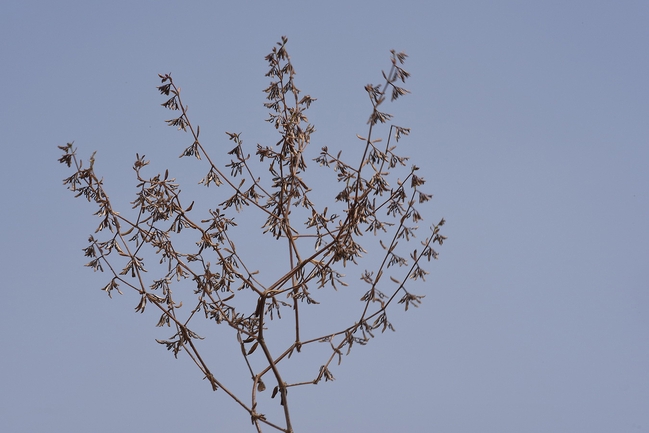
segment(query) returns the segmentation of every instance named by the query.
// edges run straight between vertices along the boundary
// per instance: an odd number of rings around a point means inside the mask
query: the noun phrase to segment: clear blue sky
[[[74,140],[84,157],[95,151],[110,195],[126,205],[135,188],[131,168],[135,152],[145,153],[159,171],[172,164],[184,176],[193,168],[177,157],[186,138],[162,123],[168,117],[155,90],[158,73],[172,72],[206,141],[225,142],[224,130],[240,132],[248,145],[273,143],[276,133],[264,120],[265,55],[281,35],[287,35],[300,89],[319,99],[309,112],[316,129],[312,148],[356,146],[355,134],[364,134],[369,108],[363,85],[379,81],[391,48],[408,52],[411,94],[392,108],[396,123],[413,128],[403,148],[421,167],[434,198],[430,222],[445,216],[447,240],[422,292],[427,295],[421,308],[391,317],[398,332],[383,335],[353,352],[333,372],[338,380],[294,392],[297,432],[625,432],[649,432],[649,24],[649,3],[645,1],[372,1],[177,2],[163,1],[5,1],[0,15],[0,77],[3,85],[0,124],[3,181],[0,244],[3,312],[0,316],[0,430],[8,432],[253,431],[248,418],[222,393],[213,393],[186,358],[175,359],[153,340],[162,337],[153,314],[134,315],[135,298],[131,294],[109,300],[99,289],[107,278],[84,268],[83,246],[97,223],[92,205],[75,199],[60,183],[69,172],[57,162],[58,146]],[[215,354],[225,365],[230,354]]]

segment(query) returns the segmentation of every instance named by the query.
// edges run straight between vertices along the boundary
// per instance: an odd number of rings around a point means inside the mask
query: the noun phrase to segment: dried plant
[[[395,153],[397,142],[411,131],[407,128],[388,124],[392,116],[381,110],[389,95],[391,102],[410,92],[400,86],[410,76],[402,67],[407,54],[391,51],[391,69],[383,74],[383,84],[365,86],[372,108],[365,137],[358,136],[362,145],[362,157],[355,165],[344,160],[341,153],[323,147],[313,160],[323,167],[315,170],[332,170],[339,186],[327,202],[314,198],[303,177],[307,169],[306,152],[314,130],[305,113],[315,98],[302,96],[295,84],[295,71],[286,50],[287,37],[283,37],[266,58],[271,84],[265,89],[269,119],[281,137],[273,146],[256,146],[257,164],[245,153],[240,134],[226,133],[233,145],[228,163],[221,167],[200,142],[200,128],[191,122],[177,86],[169,74],[160,75],[159,93],[168,98],[162,105],[178,115],[166,123],[190,134],[191,144],[182,151],[181,157],[195,157],[206,169],[199,184],[217,188],[219,207],[198,218],[191,217],[193,204],[182,204],[179,187],[167,171],[148,178],[142,173],[149,162],[137,154],[133,168],[138,182],[131,219],[116,211],[94,169],[94,153],[86,167],[78,157],[72,143],[59,147],[65,154],[58,160],[76,171],[63,181],[68,189],[98,206],[100,240],[91,234],[86,252],[89,267],[112,275],[103,289],[109,296],[125,287],[140,295],[135,310],[142,313],[151,304],[160,315],[156,326],[174,328],[173,336],[157,341],[177,356],[182,350],[191,358],[214,390],[222,390],[248,412],[257,431],[265,425],[283,432],[293,432],[289,407],[288,388],[333,380],[331,365],[356,345],[365,345],[377,331],[394,330],[387,316],[390,305],[418,306],[424,296],[411,293],[405,283],[426,278],[423,262],[438,258],[432,244],[442,244],[446,238],[439,231],[445,220],[433,225],[415,248],[409,247],[423,218],[417,207],[433,197],[419,189],[425,183],[416,166],[405,168],[408,159]],[[310,331],[309,320],[318,317],[321,301],[335,302],[338,297],[324,295],[331,288],[347,287],[349,283],[342,271],[349,263],[359,268],[368,254],[359,241],[369,231],[377,241],[371,268],[359,271],[362,293],[354,323],[341,323],[335,316],[324,318],[331,329],[326,334],[302,336]],[[204,352],[210,348],[196,330],[201,317],[232,332],[251,378],[249,397],[236,394],[215,365],[208,365]],[[268,254],[245,255],[238,252],[236,239],[237,213],[254,208],[265,220],[257,236],[272,237],[276,250],[270,258],[286,253],[287,272],[277,278],[261,274],[255,266],[270,259]],[[285,361],[315,343],[324,344],[328,351],[311,376],[288,382]],[[270,394],[281,406],[280,421],[268,420],[257,404],[268,383],[272,388]],[[145,257],[157,255],[156,276],[146,273]],[[178,246],[183,236],[193,238],[196,246],[181,252]],[[269,325],[274,318],[292,322],[290,327],[277,330]],[[261,163],[266,164],[270,179],[265,181],[254,172]],[[385,146],[375,132],[382,124],[388,135]],[[272,331],[283,333],[283,347],[279,347]],[[252,227],[248,227],[245,236],[253,236]],[[339,209],[340,215],[328,209]]]

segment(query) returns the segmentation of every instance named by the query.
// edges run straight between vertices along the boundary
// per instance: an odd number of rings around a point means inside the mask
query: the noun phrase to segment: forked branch
[[[366,345],[377,330],[395,330],[388,318],[389,307],[396,303],[417,307],[424,296],[407,290],[408,283],[425,279],[424,263],[438,257],[433,244],[442,245],[445,238],[440,231],[445,219],[432,226],[418,248],[408,249],[423,218],[420,208],[433,197],[420,190],[425,181],[418,174],[419,167],[405,168],[409,158],[397,154],[397,143],[410,132],[409,128],[389,124],[386,141],[376,137],[379,129],[393,117],[383,109],[389,94],[391,102],[410,92],[401,86],[410,75],[402,68],[407,55],[392,51],[390,71],[383,73],[383,84],[365,86],[372,106],[365,136],[357,136],[363,144],[361,160],[352,162],[324,147],[310,158],[329,171],[338,187],[329,199],[314,195],[305,179],[309,145],[315,129],[305,114],[315,99],[302,93],[296,86],[294,69],[286,49],[287,38],[283,37],[266,58],[270,84],[265,90],[270,123],[280,136],[268,146],[256,145],[255,154],[261,162],[253,164],[238,133],[227,132],[228,140],[234,144],[227,164],[217,165],[224,155],[212,156],[200,141],[200,127],[191,122],[179,88],[169,73],[160,75],[159,92],[167,98],[161,105],[177,115],[166,123],[190,135],[190,143],[179,156],[197,158],[205,173],[198,183],[214,187],[219,207],[200,217],[194,217],[193,203],[181,202],[180,189],[168,170],[149,178],[143,173],[150,162],[137,154],[134,168],[138,191],[132,203],[132,218],[117,212],[94,169],[94,154],[85,168],[72,143],[59,147],[65,154],[58,160],[75,170],[64,182],[70,190],[96,204],[102,241],[91,236],[84,252],[93,271],[107,271],[112,278],[102,289],[109,295],[125,286],[139,295],[135,311],[143,313],[150,304],[160,313],[156,326],[173,328],[175,332],[169,339],[157,340],[175,355],[185,350],[215,391],[221,389],[247,411],[257,432],[265,425],[284,432],[293,432],[287,388],[334,380],[330,365],[335,358],[340,365],[345,350],[347,355],[355,344]],[[202,337],[192,329],[200,317],[229,329],[237,340],[252,383],[249,404],[227,387],[218,367],[211,369],[202,354]],[[329,334],[301,337],[312,330],[308,318],[317,315],[322,303],[333,302],[316,289],[355,287],[342,272],[349,263],[357,266],[368,263],[359,273],[361,284],[367,284],[355,322],[339,323],[333,318]],[[261,263],[237,250],[237,236],[231,229],[239,224],[239,212],[258,211],[266,218],[257,235],[270,236],[277,245],[277,255],[284,251],[286,272],[274,280],[257,270]],[[287,383],[283,361],[312,343],[328,343],[331,351],[311,377]],[[266,390],[266,383],[273,384],[271,395],[283,408],[283,423],[269,421],[259,410],[259,394]],[[293,321],[291,342],[283,347],[271,347],[266,334],[274,332],[268,322],[274,319]],[[378,242],[369,255],[360,240],[364,233],[371,233]],[[179,248],[181,237],[193,238],[197,247],[188,250]],[[158,258],[150,274],[145,265],[153,256]],[[260,164],[265,164],[269,180],[259,176]],[[246,236],[253,236],[253,227],[247,227]],[[281,316],[286,309],[293,314]]]

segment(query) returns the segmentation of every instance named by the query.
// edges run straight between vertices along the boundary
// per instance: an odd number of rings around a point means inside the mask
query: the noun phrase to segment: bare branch
[[[83,252],[89,260],[86,266],[109,275],[109,282],[101,288],[111,297],[126,288],[136,293],[136,313],[156,309],[155,326],[173,330],[171,337],[156,340],[176,356],[186,353],[215,391],[222,390],[246,411],[258,433],[265,427],[292,433],[288,388],[334,380],[332,361],[339,363],[354,345],[366,345],[377,333],[395,329],[388,316],[392,303],[418,307],[424,297],[405,288],[429,275],[423,264],[439,257],[432,244],[442,245],[446,237],[440,233],[445,220],[433,225],[416,248],[409,248],[427,212],[418,207],[427,205],[433,196],[420,190],[425,183],[416,166],[406,169],[407,157],[398,154],[396,143],[409,134],[411,129],[395,125],[384,127],[393,117],[383,106],[409,93],[402,85],[410,75],[402,68],[407,56],[391,50],[391,66],[381,84],[364,86],[372,105],[366,133],[358,138],[364,147],[360,160],[352,161],[324,146],[315,156],[308,153],[314,128],[305,113],[316,99],[301,93],[295,82],[296,73],[285,46],[289,40],[283,36],[266,59],[270,82],[265,91],[268,120],[279,136],[267,145],[256,144],[252,161],[240,133],[226,132],[230,151],[212,156],[199,140],[200,128],[192,123],[178,88],[170,74],[160,74],[159,91],[165,98],[161,105],[176,115],[165,123],[189,134],[189,144],[182,145],[180,157],[193,156],[205,174],[197,183],[217,186],[214,201],[219,207],[195,218],[194,202],[181,201],[181,190],[168,169],[152,176],[144,175],[150,163],[137,153],[133,167],[137,188],[128,216],[118,213],[94,170],[94,153],[85,168],[71,142],[62,147],[59,162],[74,170],[63,182],[75,195],[95,204],[100,223]],[[195,330],[201,318],[228,331],[237,340],[249,377],[231,378],[217,368],[210,369],[203,355],[203,339]],[[331,315],[327,334],[302,337],[314,333],[311,320],[334,302],[324,291],[359,285],[365,289],[354,323],[344,322]],[[237,252],[240,212],[258,212],[266,219],[261,227],[245,227],[245,236],[254,236],[278,243],[273,256]],[[312,377],[298,378],[282,362],[314,343],[328,343],[327,355],[313,369]],[[283,420],[271,422],[258,408],[260,395],[270,386],[272,398],[282,406]],[[307,181],[316,169],[320,191],[328,173],[332,181],[329,196],[314,194]],[[224,381],[251,380],[249,397],[236,396]],[[277,279],[257,270],[266,263],[284,263],[286,271]],[[271,320],[290,321],[292,332],[285,338],[267,338],[277,331]],[[353,264],[363,269],[349,278],[341,269]],[[388,130],[387,137],[377,136],[382,127]],[[308,169],[310,159],[321,167]],[[270,344],[281,340],[285,346]]]

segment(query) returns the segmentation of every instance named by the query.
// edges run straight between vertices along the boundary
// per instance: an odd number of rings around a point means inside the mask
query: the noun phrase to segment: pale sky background
[[[287,35],[300,89],[318,99],[308,114],[317,131],[312,142],[314,156],[323,144],[336,149],[359,144],[354,134],[364,134],[370,106],[362,86],[379,81],[391,48],[407,51],[411,94],[390,108],[396,123],[413,129],[401,150],[415,159],[434,197],[429,224],[445,217],[447,239],[425,285],[416,289],[427,296],[419,310],[391,314],[398,332],[386,334],[357,349],[332,371],[338,380],[291,391],[296,432],[589,432],[649,432],[649,1],[275,1],[271,2],[71,1],[5,1],[0,12],[1,143],[3,176],[0,251],[3,313],[0,317],[0,430],[4,432],[218,432],[253,431],[248,416],[220,392],[214,393],[185,356],[177,360],[153,340],[169,333],[154,327],[158,315],[132,313],[137,300],[131,293],[111,300],[99,289],[109,278],[83,267],[85,241],[97,224],[94,206],[72,196],[60,183],[70,172],[57,162],[59,146],[73,139],[84,159],[97,149],[97,166],[112,197],[124,204],[132,200],[135,182],[130,168],[136,152],[144,153],[158,172],[171,165],[181,175],[195,175],[195,163],[176,159],[188,139],[162,122],[170,117],[155,89],[158,73],[172,72],[205,142],[226,143],[225,130],[241,132],[246,145],[275,143],[276,133],[264,120],[265,56],[282,35]],[[230,354],[214,354],[226,367]]]

